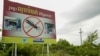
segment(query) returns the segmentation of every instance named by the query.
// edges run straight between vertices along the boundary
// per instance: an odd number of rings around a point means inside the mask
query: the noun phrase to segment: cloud
[[[85,22],[88,21],[90,19],[91,20],[91,18],[97,17],[96,16],[98,16],[100,14],[100,6],[99,6],[100,5],[100,0],[86,0],[86,1],[84,1],[83,3],[77,6],[77,9],[73,9],[72,11],[69,11],[69,12],[63,12],[63,13],[61,13],[62,18],[65,18],[65,21],[69,21],[69,22],[67,22],[63,25],[63,27],[58,30],[58,34],[67,34],[67,31],[69,33],[69,32],[72,32],[75,31],[76,29],[79,29],[79,28],[83,27],[83,26],[85,27],[86,26],[87,26],[87,28],[90,28],[92,26],[91,30],[93,28],[93,25],[90,24],[93,23],[93,22],[98,23],[98,22],[95,22],[96,20],[91,22],[91,23],[88,24],[88,23]],[[83,23],[86,23],[86,24],[83,24]],[[84,22],[82,23],[82,22]],[[84,26],[84,25],[86,25]],[[97,25],[97,26],[99,26]],[[90,30],[90,29],[89,30]]]
[[[78,22],[80,23],[70,24],[66,24],[63,26],[64,27],[60,29],[58,34],[61,35],[59,34],[63,35],[61,34],[65,35],[66,33],[66,35],[74,31],[77,31],[78,32],[80,28],[83,28],[85,32],[89,32],[100,29],[100,22],[99,24],[100,19],[100,15],[97,15],[97,16],[90,18],[92,19],[87,19],[86,21]]]
[[[96,29],[98,32],[99,37],[100,35],[100,22],[99,24],[100,20],[100,15],[98,15],[90,19],[88,19],[85,21],[80,22],[75,24],[66,24],[64,28],[63,26],[62,30],[61,28],[58,35],[58,38],[62,38],[65,39],[71,43],[75,43],[73,44],[78,45],[80,44],[80,36],[79,31],[80,33],[80,28],[82,28],[82,33],[83,31],[82,35],[82,39],[83,41],[86,40],[87,36],[90,32],[94,32]],[[99,38],[96,42],[95,40],[96,43],[100,43],[100,36]]]
[[[60,14],[62,14],[62,17],[64,17],[68,19],[68,21],[69,19],[71,23],[77,23],[91,18],[96,16],[96,15],[100,14],[100,5],[99,7],[100,3],[100,0],[88,0],[84,1],[81,5],[77,6],[77,9],[73,9],[73,11],[67,12],[66,11]]]

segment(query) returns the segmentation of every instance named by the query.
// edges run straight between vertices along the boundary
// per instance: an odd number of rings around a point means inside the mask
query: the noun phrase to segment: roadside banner
[[[14,2],[12,2],[8,0],[4,0],[4,8],[3,21],[3,25],[2,38],[2,42],[7,43],[25,43],[23,42],[28,43],[55,43],[56,41],[56,34],[55,19],[55,13],[52,11],[47,10],[38,8],[37,7],[29,6],[22,4]]]

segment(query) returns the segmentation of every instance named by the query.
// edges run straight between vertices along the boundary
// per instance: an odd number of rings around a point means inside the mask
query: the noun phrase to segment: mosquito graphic
[[[31,26],[38,30],[41,28],[39,27],[34,24],[35,23],[29,20],[26,20],[26,24],[27,23]]]

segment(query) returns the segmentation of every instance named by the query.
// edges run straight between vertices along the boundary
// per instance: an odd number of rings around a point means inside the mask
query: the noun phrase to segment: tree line
[[[86,40],[83,41],[82,45],[76,46],[72,44],[70,44],[67,40],[63,39],[61,39],[55,44],[49,44],[49,52],[50,56],[100,56],[100,43],[98,44],[97,45],[94,41],[98,39],[99,38],[98,35],[97,31],[96,31],[89,33]],[[17,56],[47,56],[47,44],[17,44]],[[0,56],[14,56],[15,52],[14,51],[14,44],[10,43],[9,44],[5,43],[0,43]]]

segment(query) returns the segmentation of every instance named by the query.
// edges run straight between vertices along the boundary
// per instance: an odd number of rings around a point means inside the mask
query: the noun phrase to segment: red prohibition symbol
[[[36,38],[42,35],[44,30],[44,27],[42,22],[38,17],[34,16],[30,16],[26,18],[25,18],[22,23],[22,28],[25,34],[29,36],[30,37]],[[41,27],[40,30],[41,29],[39,33],[36,33],[37,30],[38,31],[38,29],[40,26],[38,25],[41,25]],[[28,24],[29,26],[30,27],[26,30],[25,24]],[[36,19],[37,21],[35,24],[34,22]],[[34,21],[32,21],[33,19]],[[34,30],[36,30],[35,32]],[[31,20],[30,21],[30,19],[31,19]],[[30,35],[30,33],[31,33],[31,34]],[[35,33],[35,34],[34,35],[34,33]]]

